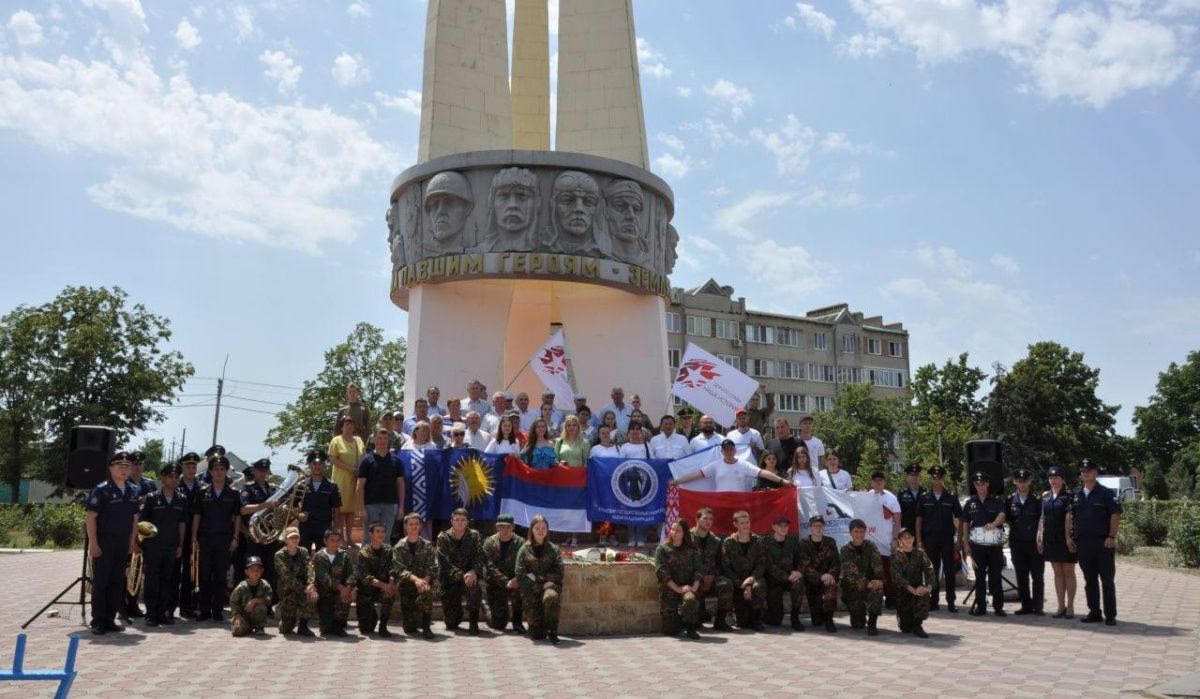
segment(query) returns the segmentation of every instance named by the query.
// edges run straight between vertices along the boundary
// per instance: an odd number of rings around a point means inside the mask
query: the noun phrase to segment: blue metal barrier
[[[24,633],[17,635],[12,668],[8,669],[0,668],[0,682],[7,681],[56,681],[60,684],[55,695],[56,699],[66,699],[77,673],[75,669],[75,663],[80,637],[76,634],[71,634],[64,668],[60,670],[37,670],[25,671],[24,666],[24,655],[27,638]]]

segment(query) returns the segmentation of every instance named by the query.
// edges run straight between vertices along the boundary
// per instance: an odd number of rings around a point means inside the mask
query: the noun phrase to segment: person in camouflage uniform
[[[517,555],[525,539],[514,534],[514,517],[510,514],[500,514],[495,522],[497,533],[488,537],[483,544],[487,575],[486,596],[489,609],[489,627],[502,632],[510,620],[509,609],[510,603],[512,608],[511,618],[513,631],[523,633],[521,596],[515,570]]]
[[[440,533],[437,538],[437,552],[439,556],[441,600],[446,630],[457,630],[461,622],[463,602],[465,598],[469,619],[469,635],[479,635],[478,624],[483,580],[486,570],[486,560],[483,553],[481,536],[477,530],[469,528],[469,513],[463,508],[457,508],[451,515],[451,529]]]
[[[804,581],[800,565],[799,540],[789,534],[790,520],[785,516],[779,516],[772,524],[772,536],[764,537],[760,540],[766,557],[766,611],[764,617],[765,623],[774,626],[782,625],[783,616],[783,596],[785,592],[789,595],[790,607],[790,623],[793,630],[803,631],[804,627],[800,619],[801,604],[804,597]]]
[[[722,539],[711,531],[713,523],[713,511],[706,507],[696,511],[696,524],[689,534],[701,559],[701,584],[696,594],[699,605],[699,619],[701,623],[709,620],[704,601],[707,596],[715,595],[717,599],[717,614],[712,630],[731,630],[725,618],[733,606],[733,585],[729,578],[722,574]]]
[[[261,557],[251,556],[246,559],[245,579],[240,582],[230,596],[231,624],[232,635],[236,637],[265,633],[264,628],[271,605],[272,587],[263,577],[264,567]]]
[[[515,573],[518,580],[522,597],[523,610],[532,640],[540,640],[548,637],[551,643],[559,644],[558,631],[560,596],[564,575],[563,562],[559,548],[549,540],[548,520],[540,513],[531,520],[528,539],[518,552]]]
[[[387,627],[398,592],[398,587],[394,580],[392,549],[385,540],[388,530],[380,521],[369,524],[370,544],[360,550],[356,566],[357,593],[356,608],[360,633],[367,635],[373,632],[378,624],[378,632],[381,637],[388,638],[392,635]]]
[[[922,624],[929,614],[932,589],[935,572],[931,561],[924,551],[914,548],[915,534],[907,528],[901,528],[897,539],[898,549],[893,555],[891,570],[892,582],[897,595],[897,618],[901,632],[910,633],[920,638],[928,638],[928,633],[924,631]]]
[[[836,632],[836,626],[833,619],[837,604],[838,580],[841,571],[839,551],[834,540],[823,536],[824,520],[821,515],[815,515],[810,518],[810,536],[800,541],[799,545],[800,557],[800,568],[805,580],[805,590],[810,611],[810,618],[814,626],[822,624],[827,632]]]
[[[722,566],[732,580],[736,590],[733,596],[733,606],[738,628],[752,628],[757,631],[765,630],[761,618],[765,605],[765,586],[766,556],[759,537],[752,533],[750,515],[744,511],[738,511],[733,516],[736,532],[722,541]]]
[[[407,513],[404,518],[405,536],[393,548],[393,562],[395,578],[398,582],[401,605],[402,627],[407,634],[414,634],[419,626],[423,638],[427,640],[435,638],[431,628],[431,621],[434,590],[434,582],[438,574],[438,562],[435,547],[420,535],[424,519],[416,513]]]
[[[853,519],[850,524],[851,542],[842,547],[840,553],[842,598],[850,611],[852,628],[863,629],[865,615],[868,636],[878,635],[877,622],[883,603],[884,576],[882,559],[876,546],[866,539],[866,523],[860,519]]]
[[[309,637],[314,635],[308,626],[308,621],[315,616],[313,601],[309,594],[308,583],[308,571],[310,563],[309,550],[299,547],[300,537],[299,528],[289,526],[284,532],[285,546],[275,553],[275,568],[278,586],[278,599],[277,612],[279,616],[279,630],[282,635],[290,635],[295,628],[298,635]]]
[[[688,526],[685,520],[680,519],[672,524],[669,531],[668,539],[657,546],[654,556],[655,571],[659,584],[663,634],[674,637],[678,635],[681,619],[687,638],[696,640],[700,638],[696,630],[699,620],[699,604],[696,593],[699,588],[702,577],[703,563],[688,530]]]
[[[324,536],[325,548],[312,555],[308,578],[309,584],[315,587],[318,596],[317,607],[320,631],[323,636],[347,636],[346,627],[355,584],[353,566],[348,553],[339,549],[342,539],[340,532],[334,529],[328,529]]]

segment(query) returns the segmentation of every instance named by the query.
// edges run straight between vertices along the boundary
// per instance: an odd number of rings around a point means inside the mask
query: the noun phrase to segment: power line
[[[277,412],[247,408],[227,404],[222,407],[229,409],[274,416],[278,414]]]
[[[234,395],[227,394],[224,398],[230,399],[234,399],[282,407],[286,407],[287,403],[281,403]]]
[[[289,390],[296,391],[303,391],[302,387],[284,385],[253,381],[230,378],[226,378],[225,381],[250,385]],[[192,377],[198,379],[216,381],[221,380],[216,377]]]

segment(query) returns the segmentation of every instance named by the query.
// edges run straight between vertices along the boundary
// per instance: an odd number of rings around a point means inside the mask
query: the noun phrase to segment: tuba
[[[248,536],[255,544],[268,545],[281,540],[283,532],[293,521],[297,520],[303,500],[308,490],[308,474],[295,466],[290,466],[287,475],[278,488],[264,503],[279,503],[276,508],[259,510],[250,516]]]
[[[126,574],[126,590],[129,595],[136,598],[144,584],[144,563],[142,553],[136,552],[131,555],[129,564]],[[158,532],[157,528],[152,522],[142,521],[137,524],[137,540],[139,545],[147,539],[154,537]]]

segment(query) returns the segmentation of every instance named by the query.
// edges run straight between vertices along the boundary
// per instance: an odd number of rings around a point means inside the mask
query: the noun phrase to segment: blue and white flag
[[[438,451],[421,451],[401,450],[396,452],[403,466],[403,474],[405,481],[405,512],[416,513],[426,520],[439,512],[437,508],[441,493],[440,485],[444,479],[444,460]],[[430,488],[432,483],[438,486]]]
[[[666,501],[667,484],[671,478],[670,461],[665,459],[629,459],[621,457],[599,457],[588,460],[587,474],[588,480],[587,488],[588,492],[587,514],[590,521],[604,521],[637,526],[656,525],[664,521]]]

